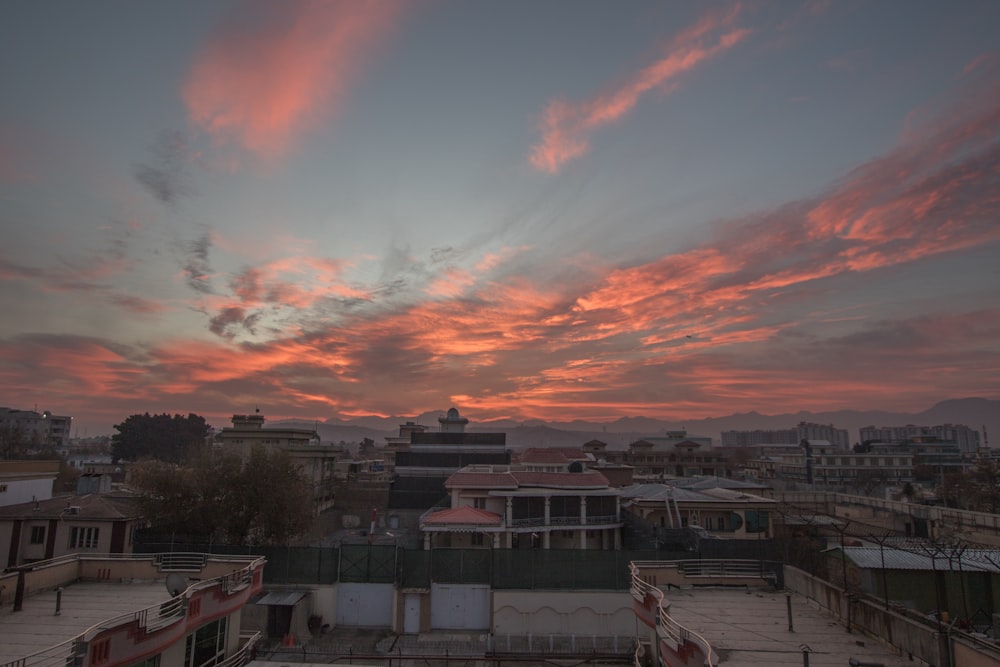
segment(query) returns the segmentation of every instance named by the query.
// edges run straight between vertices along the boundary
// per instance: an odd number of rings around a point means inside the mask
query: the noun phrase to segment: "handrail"
[[[705,657],[705,664],[713,667],[717,664],[711,645],[704,637],[680,624],[669,614],[669,610],[664,605],[664,592],[657,587],[643,580],[640,575],[640,562],[634,561],[630,563],[631,585],[633,597],[640,601],[644,600],[647,594],[652,596],[656,601],[656,612],[658,620],[657,628],[657,642],[661,632],[679,648],[686,642],[691,642],[700,648]],[[643,561],[648,565],[668,566],[675,563],[652,561]]]
[[[187,601],[193,592],[219,585],[225,594],[230,595],[249,586],[255,570],[267,560],[262,556],[238,556],[233,559],[242,562],[252,559],[246,566],[228,574],[194,583],[169,600],[104,620],[91,626],[72,638],[6,663],[0,663],[0,667],[63,667],[70,663],[79,646],[83,646],[97,634],[110,628],[135,621],[142,632],[149,634],[164,628],[184,618],[187,610]],[[60,564],[68,559],[64,556],[53,560]],[[33,563],[31,567],[46,566],[46,562]]]

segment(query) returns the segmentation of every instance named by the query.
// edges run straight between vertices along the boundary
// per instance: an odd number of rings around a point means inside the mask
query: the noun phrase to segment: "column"
[[[587,509],[586,496],[580,496],[580,521],[581,525],[587,525]]]
[[[550,523],[551,497],[546,496],[544,500],[544,525],[549,527]]]
[[[425,532],[424,537],[424,550],[431,550],[431,532]]]
[[[551,532],[547,530],[542,533],[542,548],[546,550],[550,549],[550,544]]]
[[[498,549],[500,546],[500,533],[494,533],[493,536],[493,548]],[[509,532],[508,535],[509,537]]]

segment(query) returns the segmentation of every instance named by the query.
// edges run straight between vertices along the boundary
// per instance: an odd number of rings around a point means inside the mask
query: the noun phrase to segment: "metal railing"
[[[699,634],[683,626],[675,621],[664,604],[664,593],[657,587],[643,580],[640,575],[642,562],[634,562],[630,564],[631,580],[631,591],[633,598],[640,602],[644,602],[647,596],[651,596],[655,601],[654,613],[657,620],[657,642],[662,638],[668,639],[678,651],[685,643],[691,643],[699,649],[704,657],[704,664],[713,667],[718,664],[716,658],[709,642]],[[672,562],[663,562],[647,561],[648,566],[666,567],[676,564]]]
[[[6,663],[0,663],[0,667],[64,667],[75,664],[82,659],[79,651],[86,651],[87,642],[100,632],[119,626],[135,622],[144,634],[152,633],[180,621],[186,617],[188,599],[193,592],[219,585],[227,595],[247,587],[252,580],[254,570],[262,565],[265,559],[260,557],[244,558],[236,557],[239,561],[249,560],[249,564],[234,573],[194,583],[169,600],[104,620],[88,628],[72,638]],[[64,563],[71,558],[65,556],[55,560],[32,564],[33,569]],[[231,585],[226,590],[226,582],[239,582],[236,586]],[[150,560],[142,557],[136,560]]]

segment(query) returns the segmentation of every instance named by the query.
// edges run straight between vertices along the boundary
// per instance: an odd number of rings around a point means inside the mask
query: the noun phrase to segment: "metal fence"
[[[703,539],[698,553],[674,550],[486,549],[444,549],[424,550],[404,549],[391,545],[342,545],[338,547],[237,547],[230,546],[148,543],[135,545],[135,553],[191,552],[196,551],[220,554],[254,554],[268,558],[263,577],[265,584],[332,584],[338,582],[367,583],[394,583],[407,588],[428,588],[432,583],[453,584],[486,584],[496,589],[529,590],[628,590],[630,583],[629,563],[634,560],[748,559],[773,560],[774,550],[771,540],[742,542]]]

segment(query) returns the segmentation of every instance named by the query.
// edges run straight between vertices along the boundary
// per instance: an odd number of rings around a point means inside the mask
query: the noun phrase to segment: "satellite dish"
[[[176,597],[188,588],[188,583],[185,577],[176,573],[172,573],[167,576],[165,584],[167,590],[172,597]]]

